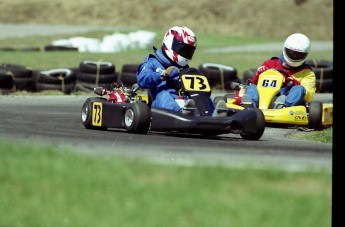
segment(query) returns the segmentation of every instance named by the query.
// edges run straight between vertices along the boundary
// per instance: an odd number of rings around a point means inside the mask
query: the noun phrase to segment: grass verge
[[[206,166],[200,165],[186,166],[161,165],[137,159],[115,156],[95,156],[78,154],[67,148],[56,149],[49,146],[20,143],[14,145],[0,140],[1,159],[0,166],[1,191],[0,196],[0,226],[151,226],[278,226],[282,227],[299,226],[331,226],[331,210],[332,180],[330,171],[317,171],[295,172],[246,168],[242,169],[217,166]]]

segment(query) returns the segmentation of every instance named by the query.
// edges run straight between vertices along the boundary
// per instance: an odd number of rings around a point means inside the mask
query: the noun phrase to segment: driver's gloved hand
[[[267,66],[260,66],[256,71],[253,77],[251,82],[255,84],[257,84],[260,74],[269,69]]]
[[[270,68],[266,67],[268,66],[260,66],[257,70],[256,74],[259,75]]]
[[[167,79],[174,81],[178,81],[179,79],[179,70],[178,68],[174,66],[171,66],[169,67],[164,71],[163,76],[162,74],[164,80],[168,80]]]
[[[290,88],[296,85],[298,85],[301,83],[292,77],[286,77],[284,85],[286,86],[284,87]]]

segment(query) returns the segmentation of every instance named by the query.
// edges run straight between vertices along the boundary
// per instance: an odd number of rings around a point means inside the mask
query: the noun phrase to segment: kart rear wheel
[[[95,129],[102,130],[106,129],[105,127],[93,126],[92,123],[92,106],[94,102],[106,102],[106,99],[102,98],[94,97],[96,98],[88,98],[84,103],[81,110],[81,119],[83,124],[85,128],[90,129]]]
[[[145,103],[139,102],[134,102],[127,107],[125,111],[123,120],[124,122],[125,127],[127,131],[132,133],[143,134],[147,133],[148,130],[150,126],[151,117],[150,110],[149,106]]]
[[[314,129],[316,130],[320,130],[322,126],[322,111],[323,113],[322,103],[317,101],[315,101],[308,104],[308,122],[309,127]]]
[[[256,133],[240,133],[240,135],[243,139],[248,140],[259,140],[262,136],[264,132],[265,128],[265,118],[263,113],[260,109],[256,108],[248,108],[255,111],[256,113],[257,119],[256,123],[257,129]]]

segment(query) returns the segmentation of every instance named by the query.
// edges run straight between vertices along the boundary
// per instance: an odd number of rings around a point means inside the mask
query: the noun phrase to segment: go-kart
[[[207,78],[197,69],[192,68],[185,70],[181,70],[179,80],[178,92],[180,96],[179,102],[184,102],[189,99],[193,99],[195,103],[195,108],[190,108],[191,114],[186,114],[181,112],[160,108],[155,108],[151,107],[151,100],[149,92],[145,95],[138,95],[139,86],[135,83],[131,88],[127,88],[122,83],[115,85],[111,91],[101,87],[94,88],[94,93],[100,96],[108,95],[108,98],[102,97],[91,97],[87,98],[82,107],[81,118],[83,125],[88,129],[101,129],[120,128],[132,133],[146,133],[149,131],[155,131],[171,133],[181,133],[196,134],[208,136],[214,136],[227,133],[239,134],[243,139],[250,140],[259,140],[264,133],[265,125],[265,120],[262,111],[256,108],[250,108],[241,110],[231,109],[227,109],[226,116],[222,117],[213,115],[212,110],[213,110],[212,103],[209,102],[211,91]]]
[[[333,123],[333,103],[323,103],[318,101],[314,101],[297,106],[287,107],[276,102],[279,96],[279,92],[282,86],[289,86],[286,79],[289,75],[278,69],[269,69],[260,74],[260,76],[257,85],[259,96],[259,101],[258,108],[261,109],[265,117],[266,125],[275,125],[286,126],[290,125],[295,126],[300,126],[316,130],[331,126]],[[217,96],[213,99],[215,103],[222,99],[226,101],[228,109],[229,108],[245,109],[247,106],[241,100],[250,81],[245,84],[233,83],[232,88],[236,91],[232,94],[229,93],[222,96]]]

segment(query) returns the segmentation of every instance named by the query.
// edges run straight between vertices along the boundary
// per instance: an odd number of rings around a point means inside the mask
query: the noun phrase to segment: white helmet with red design
[[[192,58],[197,45],[197,40],[196,36],[193,31],[186,27],[182,26],[176,26],[169,29],[166,33],[163,40],[162,47],[163,52],[174,62],[178,65],[183,67],[189,63]]]
[[[290,35],[286,40],[284,44],[284,46],[283,53],[285,61],[289,66],[293,67],[297,67],[303,64],[310,50],[310,46],[311,46],[309,38],[303,34],[299,33],[297,33]]]

